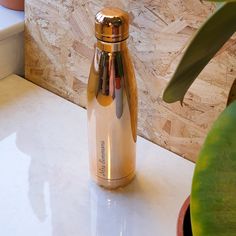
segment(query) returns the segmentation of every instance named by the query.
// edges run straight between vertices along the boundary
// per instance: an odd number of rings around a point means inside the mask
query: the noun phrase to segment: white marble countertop
[[[181,205],[190,192],[194,164],[181,158],[174,154],[142,138],[138,138],[137,151],[137,175],[134,181],[125,188],[113,192],[102,189],[89,181],[88,166],[87,136],[86,111],[79,107],[17,76],[13,75],[0,81],[0,210],[0,235],[9,236],[126,236],[176,236],[176,224],[178,212]]]
[[[19,32],[22,32],[24,29],[24,12],[22,11],[16,11],[8,9],[4,7],[0,6],[0,40],[4,39],[10,36]]]

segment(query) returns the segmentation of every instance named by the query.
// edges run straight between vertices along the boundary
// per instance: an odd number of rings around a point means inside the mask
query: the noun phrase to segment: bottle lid
[[[113,42],[113,43],[122,41],[128,38],[129,36],[129,17],[128,13],[118,8],[114,8],[108,7],[110,8],[105,8],[98,12],[95,17],[95,32],[96,38],[102,41],[109,42]]]

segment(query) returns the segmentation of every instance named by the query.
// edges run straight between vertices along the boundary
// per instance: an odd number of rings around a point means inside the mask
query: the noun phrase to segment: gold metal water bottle
[[[129,36],[129,16],[127,12],[117,8],[105,8],[97,13],[95,19],[95,33],[97,40],[94,58],[91,67],[87,91],[88,104],[87,102],[88,121],[89,151],[90,170],[93,180],[98,184],[106,188],[113,189],[128,184],[133,178],[135,174],[136,144],[137,134],[137,90],[134,72],[126,42]]]

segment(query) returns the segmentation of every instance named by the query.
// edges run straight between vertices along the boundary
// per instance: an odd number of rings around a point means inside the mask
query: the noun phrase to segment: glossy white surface
[[[142,138],[138,138],[137,153],[137,175],[134,181],[127,187],[113,192],[107,191],[95,185],[89,180],[88,169],[87,135],[86,112],[85,110],[35,85],[16,76],[11,76],[0,81],[0,214],[0,235],[9,236],[125,236],[170,236],[175,235],[177,215],[180,207],[190,191],[191,179],[194,165],[172,153],[153,144]]]
[[[24,12],[10,10],[1,6],[0,7],[0,79],[1,79],[13,73],[21,75],[25,74],[24,73],[24,51],[23,47],[24,45],[23,41],[24,19]]]
[[[0,40],[2,40],[14,34],[16,34],[23,31],[24,29],[24,12],[22,11],[16,11],[8,9],[4,7],[0,6]]]

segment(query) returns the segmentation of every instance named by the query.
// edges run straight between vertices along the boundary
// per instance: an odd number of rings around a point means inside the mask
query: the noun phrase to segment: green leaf
[[[170,103],[172,102],[181,101],[182,102],[185,94],[195,79],[216,53],[223,45],[232,35],[236,30],[236,2],[230,2],[223,5],[208,19],[198,31],[188,47],[185,52],[172,78],[166,88],[163,95],[163,100]]]
[[[225,109],[214,124],[206,139],[197,161],[193,178],[190,205],[191,220],[193,235],[196,236],[236,236],[236,127],[235,123],[236,119],[236,101],[235,101]]]

